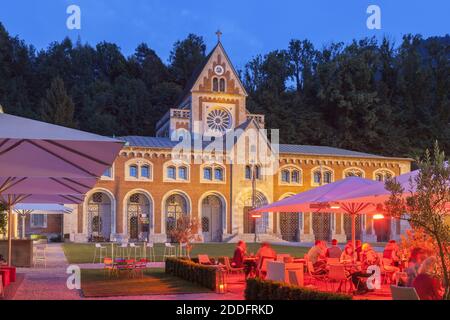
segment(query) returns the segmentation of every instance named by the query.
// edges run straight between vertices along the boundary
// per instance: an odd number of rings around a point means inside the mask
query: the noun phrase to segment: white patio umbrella
[[[98,177],[112,164],[123,145],[122,141],[25,118],[5,114],[0,111],[0,199],[8,210],[10,226],[13,206],[19,203],[81,203],[84,197],[83,195],[95,185]],[[9,228],[8,245],[8,263],[11,264],[11,228]]]
[[[14,212],[18,214],[22,217],[22,238],[24,238],[25,232],[25,216],[32,214],[46,215],[67,214],[71,214],[73,211],[73,209],[66,206],[59,204],[26,203],[28,204],[21,203],[23,204],[18,204],[14,206]]]

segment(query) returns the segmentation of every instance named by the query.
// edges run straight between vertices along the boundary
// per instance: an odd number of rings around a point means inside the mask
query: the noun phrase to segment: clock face
[[[214,70],[215,74],[220,76],[224,74],[224,68],[222,66],[218,65],[214,68]]]

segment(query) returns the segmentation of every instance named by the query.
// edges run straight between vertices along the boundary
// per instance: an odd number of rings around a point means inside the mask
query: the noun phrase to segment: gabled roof
[[[201,74],[210,61],[211,57],[212,57],[216,50],[221,49],[224,54],[224,57],[227,61],[227,63],[230,67],[243,91],[244,95],[248,96],[245,88],[242,83],[237,72],[221,42],[219,41],[216,45],[211,51],[204,59],[201,64],[196,67],[194,71],[186,85],[179,99],[176,104],[178,105],[182,103],[185,98],[190,94],[192,90],[195,86]]]

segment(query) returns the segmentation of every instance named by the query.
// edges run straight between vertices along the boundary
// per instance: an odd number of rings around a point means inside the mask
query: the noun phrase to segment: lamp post
[[[256,209],[256,165],[254,160],[252,160],[251,163],[251,168],[252,188],[252,210]],[[256,243],[258,240],[256,219],[261,218],[261,214],[252,214],[252,219],[254,219],[254,242]]]

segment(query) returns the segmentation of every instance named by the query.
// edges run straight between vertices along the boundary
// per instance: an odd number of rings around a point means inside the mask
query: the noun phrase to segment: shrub
[[[165,264],[165,273],[172,275],[197,284],[212,290],[216,289],[217,268],[212,266],[208,266],[202,265],[186,259],[171,258],[167,258]]]
[[[245,299],[248,300],[350,300],[353,298],[348,295],[324,292],[306,288],[294,286],[278,282],[262,280],[260,279],[247,279],[245,294]]]

